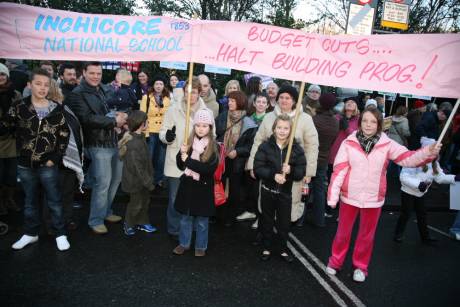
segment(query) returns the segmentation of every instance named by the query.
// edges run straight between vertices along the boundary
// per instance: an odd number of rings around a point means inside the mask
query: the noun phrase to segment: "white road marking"
[[[322,278],[316,269],[312,266],[310,262],[304,258],[290,242],[288,242],[287,245],[290,250],[295,257],[300,261],[311,274],[325,290],[329,293],[339,306],[344,307],[348,306],[345,302],[338,294],[327,282],[324,278]]]
[[[432,230],[449,238],[452,238],[452,236],[447,233],[436,228],[432,226],[428,225],[427,226],[428,228]],[[415,223],[417,223],[417,220],[414,220]]]
[[[335,276],[326,273],[333,283],[335,283],[340,290],[358,307],[365,307],[366,305],[347,287]],[[289,233],[289,236],[297,245],[321,270],[325,272],[326,265],[319,260],[298,238],[291,233]]]

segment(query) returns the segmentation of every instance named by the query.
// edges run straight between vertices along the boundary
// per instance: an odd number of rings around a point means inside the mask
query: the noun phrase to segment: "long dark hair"
[[[260,87],[261,82],[261,78],[256,76],[252,76],[248,81],[246,88],[246,92],[249,97],[252,94],[257,94],[261,92]]]

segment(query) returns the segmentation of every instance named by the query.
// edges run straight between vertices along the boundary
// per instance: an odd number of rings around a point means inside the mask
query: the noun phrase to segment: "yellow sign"
[[[384,27],[392,28],[396,29],[407,30],[408,28],[408,24],[403,23],[399,23],[395,22],[382,20],[381,22],[381,26]]]

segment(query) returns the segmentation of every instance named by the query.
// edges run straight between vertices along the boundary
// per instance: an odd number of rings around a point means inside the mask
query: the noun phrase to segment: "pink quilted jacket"
[[[428,146],[415,151],[409,151],[408,149],[392,140],[383,131],[380,139],[371,152],[367,155],[361,147],[356,137],[356,131],[343,141],[338,152],[334,162],[334,169],[328,191],[327,200],[329,206],[335,206],[339,199],[343,202],[361,208],[377,208],[383,206],[385,198],[386,188],[387,184],[386,179],[386,171],[390,160],[404,167],[417,167],[432,161],[436,157],[430,155]]]

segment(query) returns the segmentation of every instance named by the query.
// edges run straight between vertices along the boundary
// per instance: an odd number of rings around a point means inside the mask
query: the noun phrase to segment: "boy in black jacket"
[[[257,177],[261,179],[261,191],[262,227],[263,243],[264,249],[261,256],[261,260],[266,261],[270,259],[274,223],[276,214],[277,225],[277,229],[280,239],[280,255],[282,259],[288,262],[292,262],[294,258],[288,253],[287,242],[291,216],[292,202],[291,190],[293,181],[299,181],[305,176],[306,166],[306,159],[303,149],[294,141],[288,165],[284,163],[287,153],[287,147],[292,128],[292,123],[288,115],[282,114],[276,119],[273,125],[273,134],[270,139],[260,145],[254,159],[254,172]]]
[[[59,186],[58,167],[66,150],[69,139],[69,130],[65,120],[63,106],[46,98],[50,88],[50,77],[47,71],[38,68],[31,75],[29,83],[31,95],[13,104],[6,115],[2,116],[0,123],[0,136],[11,132],[16,138],[18,153],[18,175],[24,190],[25,197],[24,206],[24,235],[12,245],[12,249],[19,250],[30,244],[37,242],[41,222],[39,214],[39,208],[37,195],[40,183],[45,192],[46,202],[51,214],[53,232],[56,234],[56,243],[59,250],[64,251],[70,248],[65,231],[62,209],[62,195]]]
[[[150,199],[150,193],[154,188],[152,176],[153,168],[145,138],[144,132],[147,127],[147,116],[144,112],[136,110],[129,115],[127,122],[129,130],[119,142],[119,151],[120,157],[123,162],[122,181],[122,189],[126,192],[130,194],[130,200],[127,206],[125,218],[124,231],[126,235],[130,236],[135,234],[135,229],[141,230],[150,233],[156,231],[156,228],[150,224],[148,214]]]

